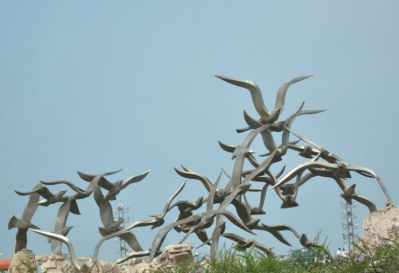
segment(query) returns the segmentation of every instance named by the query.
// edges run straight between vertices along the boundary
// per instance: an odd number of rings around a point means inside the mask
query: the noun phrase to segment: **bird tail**
[[[18,224],[21,220],[17,218],[14,216],[12,216],[8,223],[8,228],[9,230],[15,228],[17,228]]]
[[[297,202],[295,201],[284,201],[281,206],[281,208],[290,208],[299,206]]]
[[[25,229],[32,228],[39,229],[39,227],[30,223],[26,224],[26,222],[14,216],[12,216],[8,223],[8,228],[9,230],[15,228],[20,228]]]
[[[76,200],[72,200],[70,210],[71,213],[75,214],[80,215],[79,207],[78,206]]]

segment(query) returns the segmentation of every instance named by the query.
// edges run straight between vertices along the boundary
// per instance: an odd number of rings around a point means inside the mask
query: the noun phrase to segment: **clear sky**
[[[399,167],[397,157],[399,69],[399,1],[313,1],[0,1],[0,151],[1,185],[0,252],[4,253],[0,258],[11,257],[14,247],[16,230],[7,231],[8,220],[13,214],[20,218],[28,198],[15,195],[14,190],[29,191],[41,180],[68,179],[82,187],[86,185],[75,172],[99,173],[124,168],[114,179],[124,178],[148,170],[152,171],[145,180],[126,189],[118,198],[130,209],[130,221],[140,220],[161,210],[166,199],[184,181],[172,169],[182,164],[214,180],[222,167],[231,172],[233,162],[230,155],[220,149],[217,140],[236,145],[244,139],[234,131],[244,126],[243,110],[256,114],[248,92],[219,80],[213,76],[219,74],[255,81],[261,88],[267,105],[272,108],[277,89],[283,83],[297,76],[313,74],[312,78],[292,86],[287,95],[285,117],[294,112],[304,99],[306,109],[329,109],[322,114],[298,118],[293,129],[336,153],[351,163],[372,168],[384,179],[395,202],[399,205],[397,173]],[[279,199],[268,193],[263,221],[269,224],[288,223],[313,238],[320,230],[331,246],[331,250],[342,247],[340,193],[334,182],[328,179],[319,179],[304,185],[298,196],[299,208],[281,211]],[[79,202],[82,216],[70,215],[68,224],[75,226],[69,234],[79,256],[89,256],[99,236],[97,229],[100,223],[97,207],[92,197]],[[376,202],[380,208],[384,206],[384,196],[374,180],[354,176],[350,183],[357,183],[358,192]],[[59,204],[48,208],[40,208],[32,221],[46,231],[52,229]],[[49,253],[49,246],[44,238],[30,233],[28,247],[40,254]],[[190,181],[179,198],[193,200],[206,193],[196,181]],[[288,250],[270,236],[258,232],[258,239],[282,254]],[[148,248],[155,233],[144,228],[136,232],[142,245]],[[108,242],[101,253],[103,259],[115,259],[115,242]],[[357,211],[359,224],[367,215],[367,210],[359,205]],[[178,242],[179,234],[171,234],[165,243]],[[286,235],[296,248],[300,246],[293,236]],[[167,216],[167,222],[175,221],[176,214]],[[293,159],[286,167],[293,167],[297,161]]]

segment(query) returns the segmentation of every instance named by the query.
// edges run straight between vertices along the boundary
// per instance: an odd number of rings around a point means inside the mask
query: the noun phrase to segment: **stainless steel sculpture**
[[[99,228],[99,231],[102,236],[105,236],[116,232],[122,229],[121,224],[123,223],[120,221],[115,221],[111,204],[106,199],[102,193],[100,187],[95,187],[93,192],[95,200],[99,208],[101,220],[104,226]],[[133,233],[128,233],[117,236],[125,241],[130,247],[132,249],[136,251],[141,251],[143,250],[136,237]]]
[[[14,216],[11,217],[8,224],[8,229],[18,228],[16,236],[16,240],[15,253],[21,250],[26,248],[27,244],[27,234],[28,228],[39,228],[31,223],[32,218],[36,211],[37,210],[40,197],[38,193],[34,190],[41,188],[41,185],[36,185],[33,190],[29,195],[29,200],[24,210],[23,214],[22,219],[19,219]],[[16,191],[17,194],[21,195],[22,194]]]
[[[232,173],[228,175],[229,179],[224,187],[217,187],[204,175],[194,172],[184,167],[174,170],[182,177],[201,181],[208,193],[208,202],[211,198],[213,203],[220,204],[218,211],[226,211],[230,205],[234,206],[240,222],[235,222],[238,226],[242,223],[251,230],[265,231],[271,233],[276,239],[285,244],[291,245],[283,236],[281,231],[291,231],[304,247],[318,247],[315,243],[308,240],[306,234],[300,234],[290,226],[286,225],[269,226],[252,216],[265,214],[263,208],[265,204],[267,188],[273,189],[282,202],[281,208],[285,209],[295,207],[299,205],[296,201],[301,186],[317,176],[327,177],[334,179],[343,192],[341,196],[349,201],[356,200],[368,207],[371,212],[377,208],[372,202],[356,194],[354,185],[348,187],[345,181],[351,177],[351,172],[355,172],[364,176],[376,179],[387,198],[388,201],[392,203],[390,196],[380,177],[370,169],[351,165],[341,158],[318,145],[293,132],[291,128],[294,121],[298,116],[316,114],[326,110],[303,110],[304,102],[297,111],[285,120],[278,120],[284,108],[288,87],[311,76],[305,76],[299,77],[287,82],[280,87],[277,93],[274,110],[270,112],[265,104],[259,87],[254,82],[217,75],[217,77],[229,83],[249,90],[256,111],[259,115],[258,119],[252,117],[244,110],[244,119],[249,127],[235,130],[239,133],[248,132],[242,143],[236,146],[228,145],[219,140],[219,145],[225,151],[231,154],[234,161]],[[288,150],[294,151],[301,157],[310,160],[289,171],[285,172],[285,167],[276,175],[271,170],[271,166],[275,163],[281,161]],[[219,237],[223,236],[236,241],[243,248],[255,243],[254,241],[243,239],[237,235],[223,235],[226,228],[224,221],[220,219],[214,230],[211,241],[211,253],[213,258],[216,254],[214,246],[218,244]],[[179,217],[184,229],[190,231],[184,236],[183,241],[194,230],[210,228],[210,223],[205,224],[203,220],[204,215],[199,214],[193,215],[187,213],[187,217]],[[265,183],[260,191],[259,204],[255,207],[250,205],[246,196],[254,181]],[[255,156],[255,151],[251,148],[253,141],[260,135],[266,149],[265,159],[261,160]],[[281,144],[277,145],[272,133],[281,133]],[[157,237],[154,240],[153,247],[158,247],[162,240]],[[253,170],[245,170],[244,167],[246,162],[253,166]],[[170,228],[166,228],[157,235],[163,237]],[[290,135],[297,137],[296,141],[290,141]],[[264,253],[270,253],[267,247],[263,247]],[[306,146],[298,146],[299,142],[305,142]],[[153,250],[150,257],[155,255]],[[242,185],[246,189],[241,189]],[[202,245],[210,242],[206,241]]]
[[[102,244],[111,238],[119,237],[126,241],[134,251],[122,261],[135,257],[149,256],[151,260],[158,255],[167,235],[174,230],[182,234],[181,243],[194,233],[203,243],[199,246],[210,245],[211,258],[217,257],[219,240],[223,238],[235,241],[237,248],[243,250],[251,246],[258,248],[267,255],[272,255],[271,249],[259,242],[227,231],[231,223],[242,230],[255,235],[254,231],[259,232],[268,232],[283,244],[292,245],[284,236],[286,232],[292,233],[303,247],[320,247],[315,243],[309,240],[306,234],[300,233],[289,225],[267,225],[265,219],[255,218],[265,214],[266,197],[274,192],[281,200],[281,209],[289,209],[299,205],[296,200],[302,186],[315,177],[325,177],[333,180],[342,191],[341,197],[351,203],[353,199],[364,205],[372,212],[378,209],[374,203],[356,193],[356,184],[347,185],[352,173],[375,179],[387,198],[388,202],[392,204],[392,200],[381,178],[371,169],[353,165],[314,142],[292,131],[293,122],[300,116],[316,114],[326,110],[304,110],[304,101],[294,113],[284,120],[279,120],[284,109],[286,96],[290,86],[311,76],[298,77],[284,84],[278,89],[273,110],[269,111],[265,104],[260,88],[254,82],[217,75],[218,78],[229,83],[249,90],[254,107],[260,117],[254,118],[244,111],[244,119],[248,126],[240,129],[235,129],[237,133],[247,133],[240,145],[229,145],[219,141],[220,148],[230,154],[233,161],[232,173],[226,173],[223,169],[214,181],[203,175],[185,167],[175,168],[177,174],[186,179],[200,181],[206,192],[195,200],[175,200],[186,185],[186,181],[170,196],[160,213],[145,220],[139,220],[124,228],[119,221],[114,220],[111,203],[123,189],[147,177],[148,171],[127,179],[110,182],[106,177],[117,173],[121,170],[95,175],[78,172],[79,176],[88,183],[85,191],[68,180],[58,180],[39,183],[31,192],[16,192],[20,195],[29,195],[29,201],[22,218],[18,220],[14,215],[9,222],[9,229],[17,227],[16,250],[26,247],[28,229],[52,240],[52,253],[61,254],[61,243],[66,244],[75,270],[80,271],[90,270],[87,266],[79,264],[70,241],[66,236],[72,227],[66,225],[69,213],[81,214],[76,201],[88,197],[93,193],[94,200],[98,206],[103,227],[99,228],[101,238],[94,247],[93,262],[97,261]],[[54,227],[52,232],[41,230],[30,222],[39,205],[45,206],[62,202],[59,209]],[[144,227],[157,228],[162,226],[155,235],[149,249],[144,250],[133,233],[134,228]],[[307,161],[287,171],[284,165],[277,174],[271,168],[275,163],[284,161],[284,157],[289,150]],[[69,197],[65,190],[53,195],[46,186],[65,185],[75,193]],[[258,157],[251,145],[257,137],[261,137],[265,149]],[[178,216],[176,220],[164,226],[166,214],[178,208]],[[259,202],[255,206],[251,205],[246,195],[250,192],[258,194]],[[280,134],[281,142],[276,141],[274,137]],[[253,186],[257,183],[263,183],[261,188]],[[289,137],[297,137],[293,142]],[[40,201],[40,195],[45,199]]]

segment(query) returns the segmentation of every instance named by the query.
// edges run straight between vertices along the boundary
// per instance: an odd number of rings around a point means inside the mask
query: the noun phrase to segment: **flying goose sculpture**
[[[27,245],[27,234],[28,228],[39,228],[31,223],[33,216],[37,210],[40,196],[35,189],[39,189],[41,187],[39,183],[33,189],[32,193],[29,194],[29,199],[27,204],[25,208],[21,219],[16,218],[15,216],[12,216],[8,223],[8,230],[15,228],[19,229],[18,230],[16,236],[15,254],[22,249],[26,249]],[[16,191],[17,195],[19,193]]]
[[[301,76],[293,79],[287,82],[281,86],[278,90],[275,103],[275,107],[273,111],[269,112],[264,102],[263,97],[261,91],[257,85],[253,82],[248,80],[241,80],[228,77],[220,75],[214,75],[218,78],[231,84],[244,88],[248,89],[251,95],[254,106],[260,117],[260,122],[264,123],[269,123],[273,122],[277,120],[284,109],[285,102],[285,98],[289,87],[293,84],[308,78],[312,75],[306,76]]]

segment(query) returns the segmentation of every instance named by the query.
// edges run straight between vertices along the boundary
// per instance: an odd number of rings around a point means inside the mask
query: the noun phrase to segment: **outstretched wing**
[[[168,200],[165,205],[160,215],[160,218],[164,218],[171,205],[171,204],[176,197],[178,196],[185,186],[186,184],[186,180],[172,195]]]
[[[180,169],[174,168],[175,171],[181,176],[185,178],[191,179],[198,180],[202,183],[209,193],[212,187],[212,183],[209,180],[209,179],[204,176],[194,172],[182,166],[182,169]]]
[[[146,177],[149,173],[150,171],[148,170],[141,174],[134,176],[130,177],[124,181],[123,180],[122,187],[123,188],[124,188],[133,183],[139,182],[140,181]]]
[[[283,111],[285,102],[285,98],[289,87],[293,84],[308,78],[312,77],[312,75],[307,75],[309,76],[301,76],[293,79],[284,84],[279,88],[276,98],[275,105],[275,109],[281,109],[281,113]]]
[[[80,194],[85,194],[85,191],[82,189],[78,187],[70,181],[68,180],[53,180],[51,181],[40,181],[41,184],[48,185],[53,185],[64,184],[66,185],[74,191]]]
[[[98,183],[99,183],[99,185],[107,190],[112,190],[113,188],[113,184],[107,180],[104,176],[113,175],[123,170],[121,169],[119,169],[119,170],[107,172],[104,173],[99,175],[88,174],[78,171],[78,175],[85,181],[88,182],[92,182],[92,181],[95,177],[99,176],[101,177]]]
[[[267,119],[271,116],[270,115],[266,107],[263,99],[262,94],[259,88],[254,82],[247,80],[240,80],[220,75],[215,75],[216,77],[229,83],[249,90],[252,98],[252,100],[256,110],[262,119]]]

